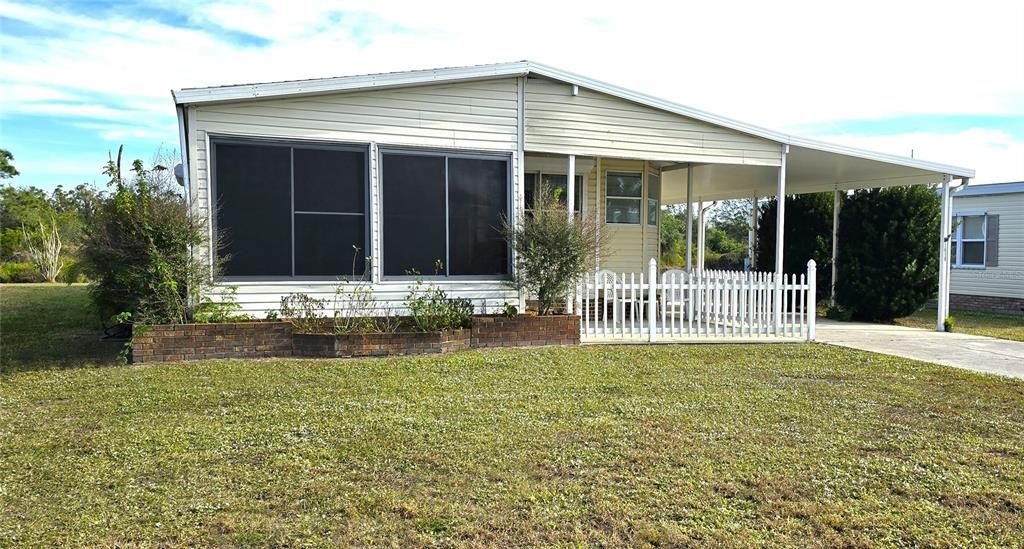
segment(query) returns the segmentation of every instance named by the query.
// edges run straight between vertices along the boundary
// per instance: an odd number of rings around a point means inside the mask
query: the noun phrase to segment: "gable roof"
[[[367,90],[534,75],[575,85],[629,101],[773,141],[778,143],[916,168],[957,177],[973,178],[976,172],[971,169],[839,145],[790,135],[696,109],[532,61],[525,60],[516,62],[314,79],[232,85],[171,90],[176,105],[185,105]]]

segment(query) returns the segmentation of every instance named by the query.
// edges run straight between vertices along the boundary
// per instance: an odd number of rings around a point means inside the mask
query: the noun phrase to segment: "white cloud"
[[[915,114],[961,114],[1024,115],[1024,1],[869,1],[841,4],[816,1],[772,2],[612,2],[601,0],[583,4],[526,0],[509,9],[473,2],[402,2],[305,1],[298,5],[281,2],[162,2],[163,9],[177,10],[198,28],[181,28],[111,10],[98,10],[88,15],[0,0],[0,15],[61,33],[57,36],[0,36],[0,81],[5,111],[132,121],[127,132],[166,127],[173,116],[170,88],[292,79],[515,60],[529,58],[716,113],[783,130],[805,124]],[[1024,175],[1002,151],[1017,151],[1019,136],[977,138],[964,132],[947,136],[915,137],[936,161],[967,164],[983,173]],[[265,46],[244,45],[217,27],[271,41]],[[873,143],[906,154],[910,148],[894,138],[868,138]],[[90,109],[98,96],[103,104]]]

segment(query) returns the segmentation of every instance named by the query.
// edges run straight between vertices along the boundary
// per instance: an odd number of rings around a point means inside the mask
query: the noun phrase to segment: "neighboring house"
[[[531,207],[531,195],[539,179],[563,187],[576,215],[593,217],[608,240],[599,255],[599,268],[610,273],[643,273],[658,256],[661,205],[894,185],[933,184],[974,177],[973,170],[807,140],[721,117],[536,63],[525,62],[285,82],[175,90],[186,190],[196,210],[209,221],[211,234],[223,242],[224,266],[220,287],[234,285],[243,310],[259,315],[278,307],[281,297],[298,291],[333,302],[338,277],[365,277],[380,308],[400,309],[416,271],[454,296],[470,298],[479,312],[498,312],[503,303],[525,300],[507,286],[515,261],[497,229],[504,217],[515,221]]]
[[[971,185],[953,195],[952,265],[950,299],[953,307],[1018,313],[1024,311],[1024,181],[997,184]]]

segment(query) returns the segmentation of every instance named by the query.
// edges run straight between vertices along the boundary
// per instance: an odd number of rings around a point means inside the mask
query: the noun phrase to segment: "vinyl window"
[[[986,215],[959,215],[954,217],[955,229],[952,236],[951,247],[951,264],[956,267],[981,268],[985,267],[986,243]]]
[[[606,178],[606,223],[613,224],[630,224],[639,225],[641,221],[641,212],[643,196],[643,174],[638,172],[608,172]]]

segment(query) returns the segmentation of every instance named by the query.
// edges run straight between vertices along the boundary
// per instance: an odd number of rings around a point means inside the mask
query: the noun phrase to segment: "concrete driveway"
[[[840,322],[818,318],[816,330],[816,341],[835,345],[918,360],[980,372],[996,374],[1024,379],[1024,342],[1019,342],[959,333],[946,333],[899,326],[853,322]]]

